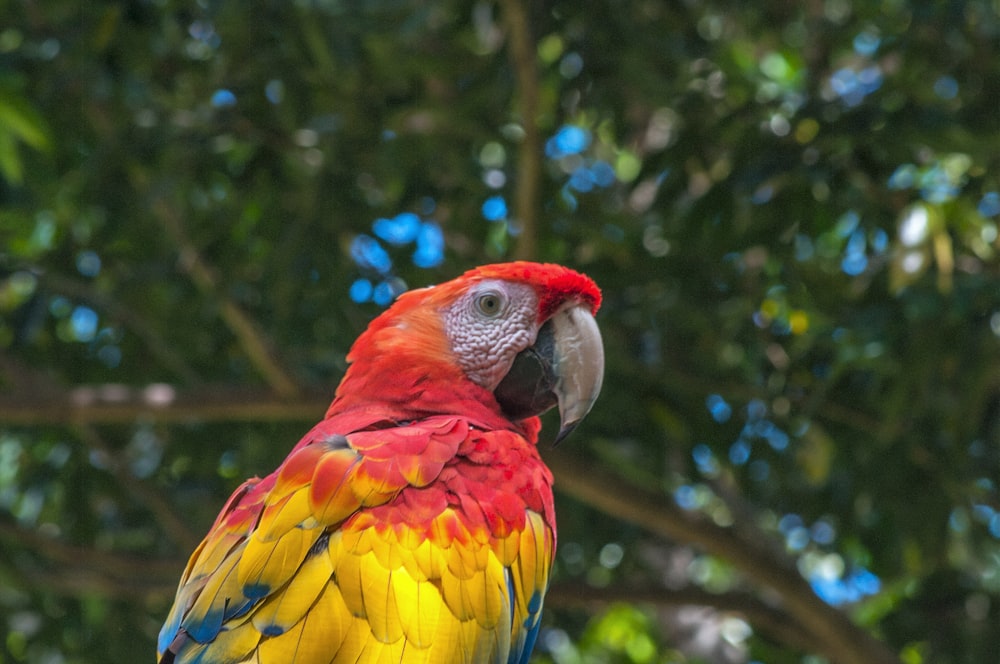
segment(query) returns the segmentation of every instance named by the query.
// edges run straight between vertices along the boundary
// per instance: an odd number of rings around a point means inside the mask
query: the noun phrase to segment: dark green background
[[[603,396],[576,434],[547,455],[557,472],[560,554],[536,661],[563,664],[602,662],[986,662],[1000,651],[1000,290],[997,230],[1000,142],[1000,23],[995,2],[807,2],[527,2],[83,2],[0,2],[0,636],[0,662],[149,662],[183,562],[241,478],[269,472],[321,413],[344,369],[345,350],[381,307],[350,300],[349,287],[360,278],[411,288],[444,280],[473,265],[518,257],[560,262],[589,273],[603,288],[608,369]],[[404,211],[438,222],[447,240],[440,266],[416,267],[412,246],[384,246],[394,264],[385,275],[352,260],[354,238]],[[508,222],[483,219],[482,203],[503,195]],[[552,151],[581,128],[585,145]]]

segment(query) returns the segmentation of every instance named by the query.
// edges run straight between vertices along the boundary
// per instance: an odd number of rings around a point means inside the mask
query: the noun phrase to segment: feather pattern
[[[227,662],[400,662],[404,651],[408,662],[518,662],[538,621],[541,606],[531,600],[542,595],[547,585],[554,541],[549,476],[532,444],[517,431],[489,429],[482,423],[454,417],[430,417],[415,424],[370,430],[329,419],[308,435],[275,474],[242,488],[188,564],[178,592],[178,600],[160,635],[160,653],[174,649],[172,661],[220,664]],[[330,427],[357,428],[339,436],[346,442],[332,445],[324,435]]]

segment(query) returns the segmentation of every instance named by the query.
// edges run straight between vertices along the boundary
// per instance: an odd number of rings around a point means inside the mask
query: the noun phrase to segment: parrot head
[[[602,341],[594,316],[601,302],[601,293],[591,278],[559,265],[516,262],[478,267],[449,282],[404,293],[359,336],[347,358],[350,365],[327,415],[373,403],[390,404],[387,416],[402,420],[436,412],[454,412],[456,403],[515,422],[527,421],[556,406],[562,423],[556,442],[567,436],[588,413],[602,386],[604,363]]]

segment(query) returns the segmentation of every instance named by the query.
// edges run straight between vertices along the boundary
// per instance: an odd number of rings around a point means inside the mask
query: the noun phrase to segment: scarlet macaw
[[[557,404],[561,418],[560,440],[586,415],[600,391],[604,362],[600,334],[593,317],[602,296],[590,278],[558,265],[517,262],[480,267],[442,285],[405,293],[358,337],[348,356],[349,367],[324,418],[294,448],[278,469],[263,479],[249,479],[232,495],[184,570],[172,609],[159,635],[158,654],[160,664],[297,663],[525,663],[533,650],[556,543],[551,474],[536,451],[541,413]]]

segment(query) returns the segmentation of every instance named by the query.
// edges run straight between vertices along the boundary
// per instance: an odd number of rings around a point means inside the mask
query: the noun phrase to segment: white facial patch
[[[444,312],[445,326],[454,353],[460,365],[471,380],[488,390],[493,391],[509,370],[515,356],[535,342],[538,330],[538,300],[534,289],[529,285],[496,280],[485,280],[477,283],[462,297]]]

